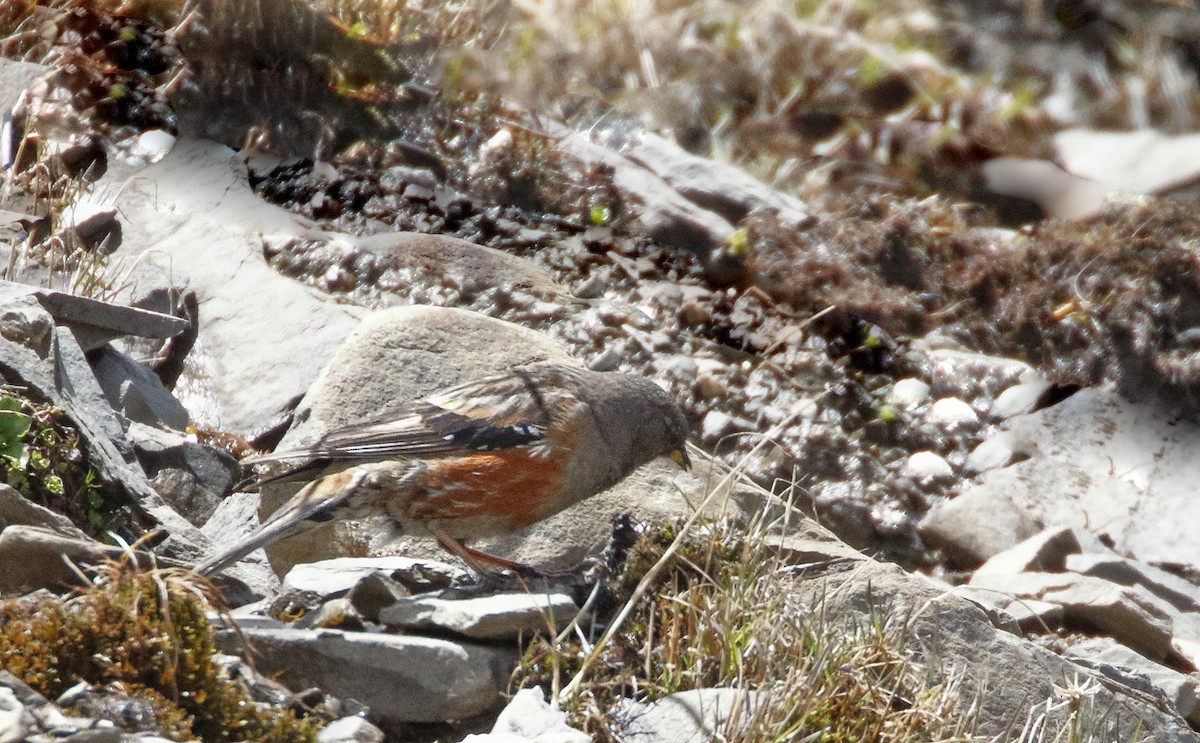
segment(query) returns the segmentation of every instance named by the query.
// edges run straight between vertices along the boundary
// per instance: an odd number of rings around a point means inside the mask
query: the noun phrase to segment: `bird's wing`
[[[449,388],[423,400],[405,405],[370,421],[332,430],[308,449],[267,455],[252,461],[325,460],[376,460],[399,456],[416,458],[461,453],[465,451],[487,451],[517,447],[537,447],[546,443],[546,435],[557,422],[571,418],[583,404],[566,393],[541,388],[527,375],[516,371],[479,379]],[[298,471],[312,468],[302,464]]]

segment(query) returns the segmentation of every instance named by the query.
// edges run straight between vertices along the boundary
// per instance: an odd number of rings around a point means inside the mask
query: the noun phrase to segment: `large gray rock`
[[[1193,678],[1151,661],[1108,638],[1091,638],[1070,646],[1063,652],[1065,656],[1087,667],[1092,668],[1134,689],[1160,696],[1185,719],[1195,726],[1200,726],[1200,703],[1198,699],[1198,681]]]
[[[1037,534],[1040,528],[1036,520],[1011,501],[1003,491],[971,489],[951,500],[940,503],[930,510],[918,524],[918,533],[929,546],[943,550],[950,564],[963,567],[973,567]]]
[[[13,524],[0,531],[0,563],[5,567],[0,573],[0,594],[24,593],[40,588],[77,587],[81,582],[79,574],[71,565],[94,564],[101,561],[124,559],[129,555],[124,548],[102,544],[83,535],[73,535],[71,530],[63,530],[27,525]],[[154,567],[181,567],[186,563],[166,557],[156,557],[146,552],[135,553],[142,570]]]
[[[260,674],[273,675],[294,691],[315,687],[341,698],[352,698],[370,707],[369,719],[394,735],[401,724],[417,722],[442,722],[472,717],[498,709],[518,653],[518,649],[422,637],[333,631],[242,629],[241,636],[256,650],[255,665]],[[228,633],[221,641],[234,646],[238,641],[235,633]]]
[[[995,628],[983,612],[969,602],[892,566],[868,561],[855,570],[799,583],[793,597],[801,607],[807,603],[822,610],[823,621],[873,627],[880,615],[904,619],[907,628],[919,638],[906,646],[923,662],[929,663],[940,676],[957,675],[964,704],[977,704],[979,735],[1007,739],[1029,719],[1045,713],[1045,740],[1065,735],[1072,724],[1068,707],[1061,702],[1060,691],[1088,681],[1078,666],[1025,640]],[[1089,696],[1095,740],[1125,740],[1200,741],[1200,737],[1180,718],[1132,693],[1122,693],[1119,686],[1099,685]]]
[[[338,347],[296,410],[294,424],[278,447],[284,449],[312,442],[330,428],[355,423],[454,384],[521,365],[541,361],[576,363],[559,344],[537,332],[466,310],[418,305],[382,310],[368,315]]]
[[[1104,389],[1085,389],[1055,406],[1008,421],[1009,434],[1029,443],[1025,448],[1033,457],[1006,468],[987,472],[954,501],[1002,499],[1038,523],[1074,526],[1107,536],[1116,551],[1149,563],[1181,564],[1200,571],[1200,542],[1194,528],[1195,483],[1200,480],[1200,460],[1194,455],[1200,443],[1200,427],[1152,403],[1135,403]]]
[[[201,443],[176,432],[166,431],[137,423],[130,423],[128,433],[140,461],[156,491],[194,525],[207,522],[221,502],[221,497],[241,478],[241,470],[236,460],[226,451]]]
[[[91,358],[98,382],[110,404],[128,420],[160,428],[169,428],[179,432],[185,430],[188,424],[188,412],[165,387],[157,375],[128,356],[106,345],[95,351]]]
[[[338,349],[297,409],[294,424],[279,446],[281,450],[308,444],[330,429],[368,419],[398,405],[462,381],[538,361],[574,362],[559,345],[534,331],[468,311],[442,307],[412,306],[379,311],[369,316]],[[361,525],[342,522],[320,526],[266,547],[272,563],[281,574],[298,563],[358,553],[364,538]],[[261,514],[271,513],[299,488],[295,485],[264,487]]]
[[[130,264],[134,300],[156,290],[185,287],[195,292],[199,305],[199,337],[177,392],[198,425],[252,436],[278,423],[306,389],[363,312],[280,275],[263,258],[263,235],[299,237],[313,232],[303,219],[260,199],[250,188],[245,167],[232,150],[211,142],[181,138],[171,152],[155,164],[132,171],[113,168],[97,185],[97,192],[110,193],[124,220],[124,244],[110,259]]]

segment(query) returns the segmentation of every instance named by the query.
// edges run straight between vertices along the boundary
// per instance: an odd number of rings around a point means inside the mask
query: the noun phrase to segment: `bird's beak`
[[[691,462],[685,450],[681,448],[671,451],[669,455],[672,460],[678,465],[685,470],[689,470],[691,466]]]

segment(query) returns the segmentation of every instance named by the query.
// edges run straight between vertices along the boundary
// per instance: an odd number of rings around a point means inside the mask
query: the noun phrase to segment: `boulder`
[[[398,735],[402,725],[417,722],[442,722],[472,717],[499,709],[512,669],[518,658],[518,649],[433,638],[333,630],[267,629],[241,629],[240,636],[256,650],[255,667],[262,674],[274,676],[294,691],[315,687],[341,698],[352,698],[370,707],[369,719],[391,735]],[[235,651],[239,633],[225,632],[219,642]]]

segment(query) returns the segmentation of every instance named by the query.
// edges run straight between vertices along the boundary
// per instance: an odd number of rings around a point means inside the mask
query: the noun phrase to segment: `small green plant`
[[[601,226],[609,224],[612,218],[612,210],[608,205],[602,204],[596,204],[591,207],[589,211],[589,220],[595,226]]]
[[[726,254],[735,258],[742,258],[746,256],[749,251],[750,243],[749,232],[744,228],[739,228],[729,235],[725,249]]]
[[[88,534],[106,540],[108,530],[118,527],[123,511],[122,500],[98,486],[94,471],[85,464],[78,435],[67,422],[62,411],[50,405],[39,404],[12,394],[2,394],[0,398],[0,480],[34,502],[65,515]]]
[[[30,428],[33,419],[21,411],[21,403],[14,398],[6,395],[0,398],[0,453],[8,469],[25,469],[29,460],[29,450],[23,441]]]

